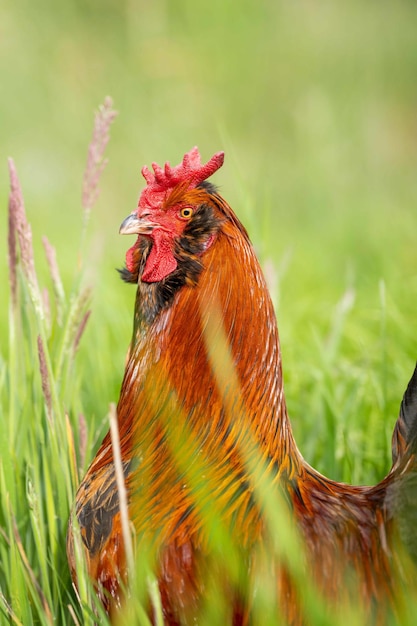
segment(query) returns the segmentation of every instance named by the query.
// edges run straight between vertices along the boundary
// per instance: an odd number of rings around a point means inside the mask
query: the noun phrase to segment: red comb
[[[224,159],[224,152],[218,152],[205,164],[201,164],[201,158],[197,146],[184,155],[182,163],[172,168],[167,161],[163,169],[157,163],[152,163],[154,174],[145,166],[142,169],[142,174],[147,182],[147,186],[142,192],[139,201],[139,207],[143,208],[147,207],[151,207],[162,203],[166,197],[167,193],[173,189],[177,184],[188,182],[188,189],[194,188],[208,178],[222,166]]]

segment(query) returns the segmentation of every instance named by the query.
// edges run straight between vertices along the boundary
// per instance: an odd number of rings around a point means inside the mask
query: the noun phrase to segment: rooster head
[[[142,172],[147,184],[140,196],[137,209],[124,220],[120,228],[120,234],[138,234],[138,240],[126,253],[126,266],[128,271],[134,273],[136,253],[142,238],[148,238],[152,244],[141,275],[141,280],[150,283],[159,282],[176,270],[178,263],[175,253],[175,243],[183,234],[194,215],[196,209],[207,197],[207,191],[201,187],[202,183],[222,166],[224,159],[224,152],[218,152],[206,163],[202,165],[198,147],[194,148],[185,154],[181,163],[173,168],[167,161],[164,168],[153,162],[153,173],[144,165]],[[205,243],[206,248],[212,243],[210,234]]]

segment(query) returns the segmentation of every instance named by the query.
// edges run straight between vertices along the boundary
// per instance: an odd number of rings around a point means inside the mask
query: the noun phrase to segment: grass
[[[415,144],[416,6],[413,2],[388,3],[270,2],[213,2],[201,12],[188,0],[144,6],[131,2],[66,2],[59,13],[49,0],[35,4],[20,0],[3,5],[1,22],[7,36],[1,37],[0,74],[8,93],[1,103],[2,148],[14,156],[26,198],[36,270],[24,264],[23,249],[18,254],[15,295],[0,309],[0,477],[0,623],[43,624],[93,623],[89,585],[83,585],[81,608],[71,587],[64,546],[67,521],[76,486],[108,426],[109,403],[117,401],[131,326],[134,293],[117,279],[114,268],[122,265],[127,242],[117,240],[117,226],[136,204],[139,166],[152,160],[176,162],[195,143],[207,158],[218,149],[226,149],[226,164],[216,176],[224,195],[248,227],[270,281],[278,317],[283,352],[286,395],[298,445],[306,459],[326,476],[355,483],[376,483],[390,465],[390,439],[401,397],[416,358],[415,311],[417,296],[415,237]],[[84,158],[93,109],[106,93],[113,94],[119,114],[108,150],[112,162],[101,178],[102,192],[93,209],[79,204]],[[5,304],[8,279],[6,236],[0,242],[0,268]],[[7,206],[7,174],[5,166],[0,173],[2,205]],[[268,614],[268,593],[259,600],[263,617]],[[322,611],[312,605],[316,624],[325,623]],[[23,248],[31,241],[23,218]],[[55,247],[60,279],[56,273],[51,245]]]
[[[88,294],[78,281],[66,298],[53,247],[45,238],[44,244],[54,290],[40,289],[34,261],[31,229],[26,217],[21,189],[14,163],[9,160],[11,187],[9,205],[9,274],[11,291],[9,313],[9,362],[7,370],[3,361],[2,411],[4,432],[1,469],[2,517],[2,609],[4,617],[18,624],[66,622],[73,613],[69,608],[71,588],[64,546],[70,507],[78,480],[79,453],[86,445],[85,421],[72,398],[77,396],[77,387],[74,383],[74,360],[88,317]],[[93,198],[96,185],[93,175],[88,184]],[[84,210],[86,217],[91,206],[86,202]]]

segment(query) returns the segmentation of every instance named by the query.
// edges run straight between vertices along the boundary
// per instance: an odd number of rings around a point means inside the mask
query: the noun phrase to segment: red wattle
[[[173,240],[166,232],[157,228],[152,232],[151,236],[153,243],[151,250],[147,259],[145,265],[141,278],[142,282],[158,282],[162,280],[177,268],[177,262],[173,254]]]

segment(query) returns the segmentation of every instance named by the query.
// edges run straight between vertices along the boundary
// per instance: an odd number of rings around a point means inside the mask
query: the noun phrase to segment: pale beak
[[[148,220],[147,220],[145,216],[141,218],[138,217],[136,211],[128,216],[122,223],[119,230],[119,234],[150,234],[154,228],[155,224]]]

